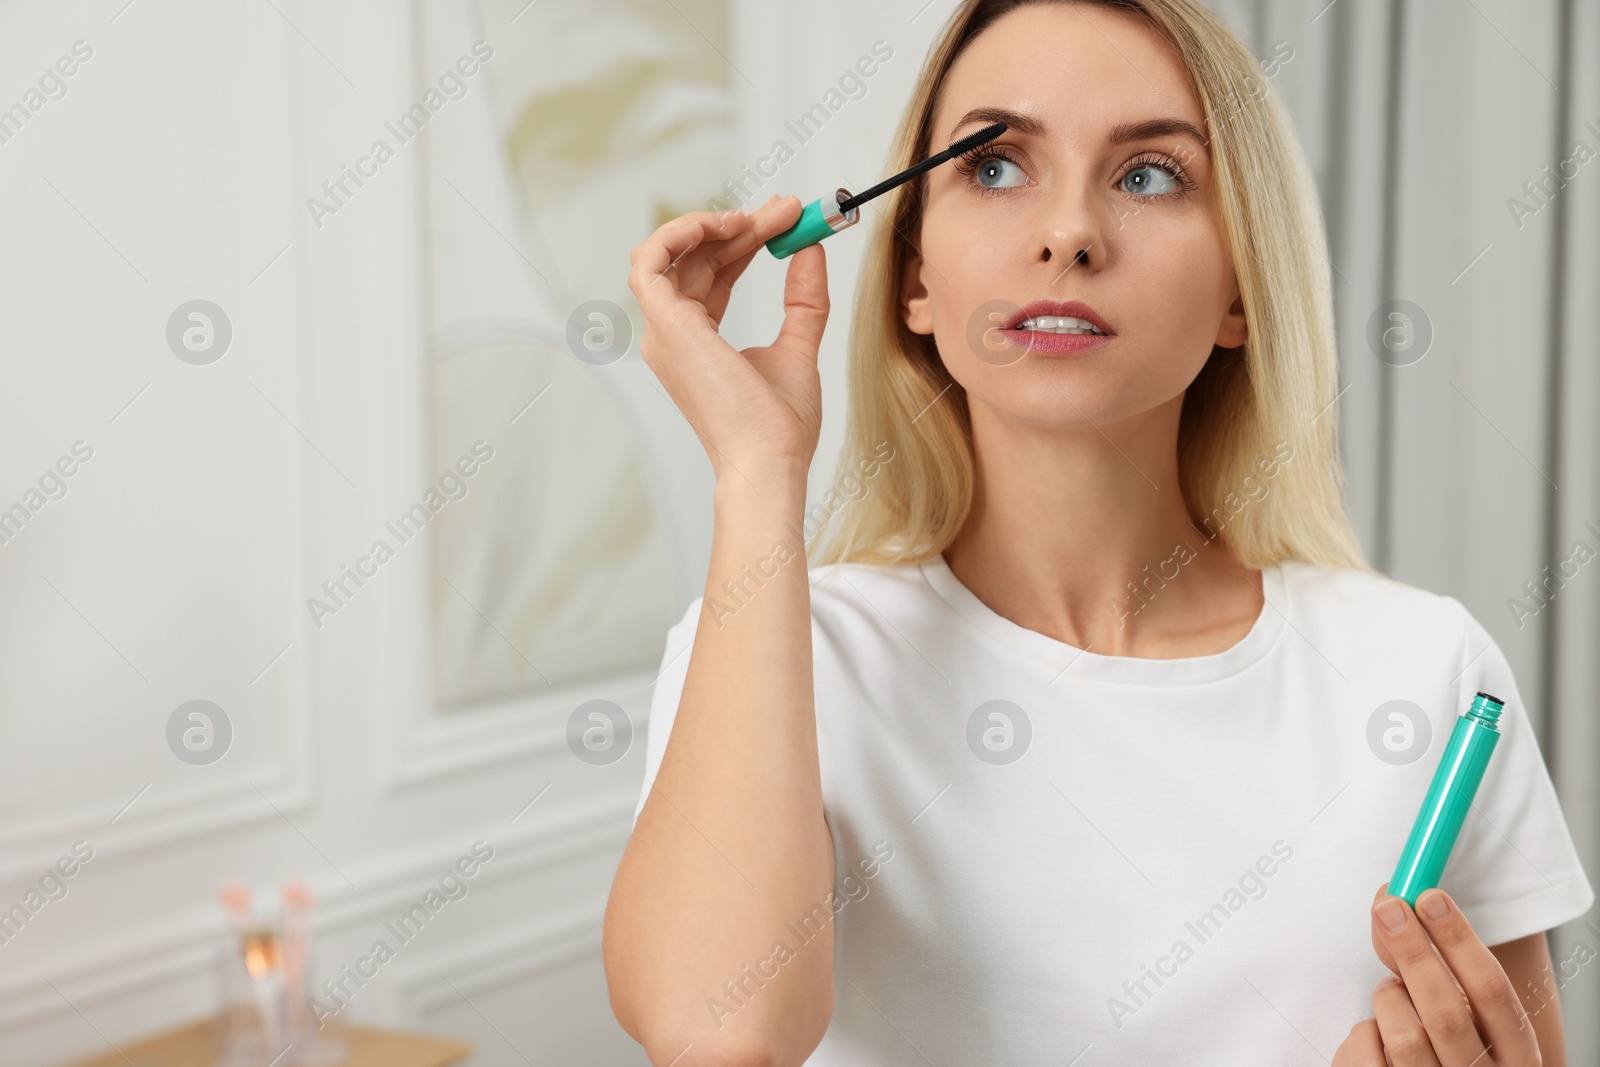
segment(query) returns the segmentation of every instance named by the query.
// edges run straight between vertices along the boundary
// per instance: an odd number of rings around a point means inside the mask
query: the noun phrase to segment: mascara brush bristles
[[[997,122],[955,143],[948,148],[932,156],[862,192],[839,202],[839,212],[845,213],[936,166],[948,160],[962,155],[1004,133],[1008,127],[1004,122]]]

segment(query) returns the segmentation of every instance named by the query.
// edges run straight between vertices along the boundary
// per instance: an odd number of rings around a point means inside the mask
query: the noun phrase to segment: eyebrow
[[[1120,123],[1112,127],[1108,134],[1107,140],[1114,145],[1166,136],[1186,136],[1203,146],[1209,145],[1208,138],[1193,124],[1186,120],[1177,118],[1158,118],[1138,122]],[[1009,131],[1020,135],[1043,137],[1047,132],[1043,122],[1032,116],[1006,108],[994,107],[979,107],[971,110],[950,130],[950,141],[954,140],[956,131],[968,124],[977,121],[988,123],[1005,122]]]

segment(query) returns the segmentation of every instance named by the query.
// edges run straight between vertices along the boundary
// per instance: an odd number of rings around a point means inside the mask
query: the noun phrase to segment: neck
[[[1182,395],[1162,406],[1117,422],[1059,427],[1009,419],[976,401],[971,408],[976,465],[973,503],[965,524],[944,555],[953,573],[992,609],[1025,626],[1102,655],[1137,655],[1154,658],[1193,653],[1172,650],[1205,637],[1202,631],[1247,629],[1261,610],[1259,575],[1241,565],[1224,543],[1193,524],[1178,481],[1177,433]]]

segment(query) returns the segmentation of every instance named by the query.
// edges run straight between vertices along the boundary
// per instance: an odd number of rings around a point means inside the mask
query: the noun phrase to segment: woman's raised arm
[[[717,332],[733,283],[768,238],[795,223],[801,202],[791,197],[770,202],[751,214],[698,212],[670,221],[632,251],[629,283],[645,315],[641,353],[699,436],[716,472],[715,525],[706,593],[675,721],[655,780],[618,867],[606,910],[603,953],[612,1007],[619,1021],[657,1065],[801,1064],[819,1042],[833,1013],[832,923],[758,986],[746,976],[788,936],[785,926],[826,901],[834,878],[832,840],[823,815],[814,707],[809,585],[801,531],[807,473],[821,427],[817,352],[829,309],[824,253],[818,245],[793,255],[786,281],[784,325],[773,345],[736,351]],[[781,541],[795,553],[757,588],[747,576]],[[746,585],[733,615],[718,609],[725,580]],[[713,1003],[740,1005],[730,1014]]]

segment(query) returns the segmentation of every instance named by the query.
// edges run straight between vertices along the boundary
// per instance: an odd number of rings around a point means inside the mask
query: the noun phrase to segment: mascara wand
[[[989,126],[903,171],[858,194],[852,195],[843,187],[805,207],[795,225],[767,241],[766,246],[775,258],[782,259],[856,223],[860,217],[859,206],[905,182],[1004,133],[1008,127],[1003,121]]]

